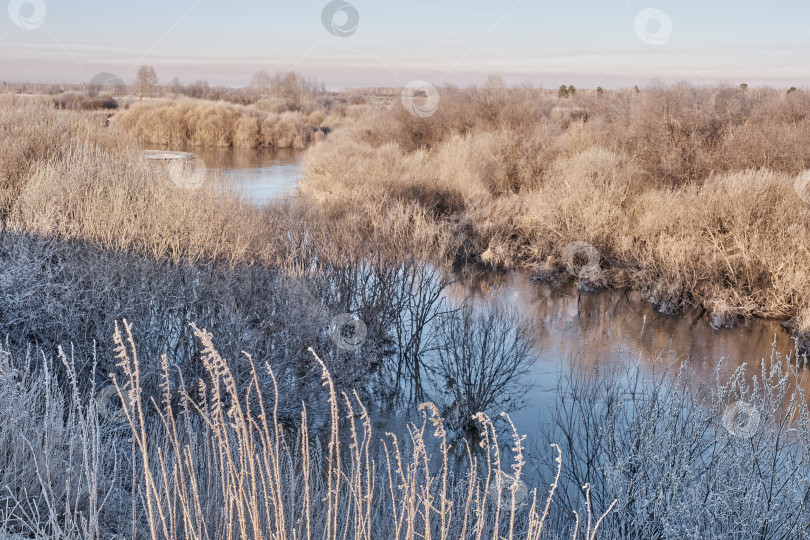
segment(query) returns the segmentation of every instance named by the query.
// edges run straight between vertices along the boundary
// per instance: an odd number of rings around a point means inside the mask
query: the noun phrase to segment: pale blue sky
[[[508,83],[526,83],[550,88],[566,82],[585,87],[642,85],[657,77],[665,81],[716,82],[805,86],[810,78],[810,3],[779,0],[773,2],[672,0],[608,0],[575,2],[526,0],[496,2],[444,0],[349,0],[359,15],[359,26],[352,35],[340,38],[329,33],[320,21],[325,0],[251,1],[186,0],[125,2],[109,0],[39,0],[46,8],[44,19],[35,17],[36,5],[22,0],[1,1],[23,15],[16,24],[7,10],[0,11],[0,81],[89,82],[98,72],[111,72],[130,82],[139,64],[154,65],[163,83],[178,75],[183,82],[202,78],[216,84],[244,86],[256,70],[294,70],[323,79],[329,87],[405,84],[418,78],[438,85],[447,82],[462,85],[480,82],[488,73],[501,74]],[[636,17],[645,8],[657,8],[671,20],[671,32],[663,34],[656,19],[645,26],[647,42],[635,32]],[[30,30],[20,27],[27,19]]]

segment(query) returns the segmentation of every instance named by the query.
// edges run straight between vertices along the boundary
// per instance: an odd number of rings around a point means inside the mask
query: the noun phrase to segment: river
[[[204,161],[208,170],[244,194],[253,202],[260,204],[275,198],[295,196],[301,173],[301,151],[283,149],[279,150],[216,148],[202,151],[195,151],[196,155]]]
[[[795,345],[778,321],[756,320],[734,328],[714,329],[705,315],[690,313],[675,315],[662,314],[636,293],[610,290],[587,292],[578,291],[573,280],[563,284],[533,283],[530,276],[517,272],[478,272],[474,279],[462,280],[448,291],[448,300],[455,301],[471,297],[481,308],[498,302],[511,305],[524,317],[531,320],[536,337],[535,351],[537,360],[531,367],[528,376],[531,387],[529,391],[510,400],[511,416],[519,431],[529,435],[529,442],[534,438],[549,406],[554,404],[556,383],[573,361],[640,363],[643,369],[653,369],[653,365],[688,359],[703,380],[712,380],[717,362],[723,359],[726,373],[744,363],[758,371],[761,360],[770,357],[773,348],[782,353],[791,353]],[[294,196],[301,173],[299,152],[218,149],[198,153],[208,168],[258,204],[279,197]],[[374,418],[378,428],[399,431],[401,419],[382,414]]]

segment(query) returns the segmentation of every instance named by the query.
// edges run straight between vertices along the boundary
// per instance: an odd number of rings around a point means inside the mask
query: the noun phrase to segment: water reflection
[[[439,292],[458,307],[465,299],[482,309],[493,303],[506,304],[531,321],[537,359],[521,378],[532,385],[527,392],[517,396],[507,405],[518,429],[531,437],[536,434],[548,406],[555,398],[556,383],[572,362],[639,362],[648,368],[658,359],[689,359],[701,380],[712,380],[718,360],[725,358],[724,375],[745,362],[755,372],[762,358],[770,358],[773,345],[782,353],[792,352],[795,345],[777,321],[755,320],[742,327],[714,330],[705,316],[695,313],[672,316],[662,314],[637,294],[623,291],[579,292],[573,282],[560,284],[532,283],[528,275],[515,272],[495,272],[469,269],[456,275],[457,282],[445,289],[447,283],[415,288],[414,296],[403,295],[397,329],[394,374],[408,374],[413,380],[402,386],[399,375],[395,378],[397,390],[405,393],[420,386],[419,363],[435,353],[422,331],[426,321],[431,320],[448,307],[436,303],[435,293]],[[257,203],[280,197],[294,195],[301,175],[300,152],[288,150],[224,149],[193,150],[205,162],[208,169]],[[403,421],[390,410],[375,417],[383,430],[397,430]],[[432,387],[422,398],[438,399],[447,389]],[[402,285],[413,290],[416,284],[405,281]]]
[[[285,149],[272,150],[262,149],[236,149],[225,148],[201,150],[195,152],[206,164],[207,168],[220,173],[223,180],[256,204],[262,204],[272,199],[295,196],[301,175],[300,151]]]
[[[144,145],[146,150],[168,150],[192,152],[206,164],[207,176],[221,181],[256,204],[263,204],[269,200],[295,196],[301,176],[301,163],[302,151],[289,149],[194,148],[169,148],[159,145]]]
[[[762,359],[770,358],[773,345],[781,353],[793,352],[794,344],[779,322],[758,319],[738,328],[713,329],[708,318],[697,313],[674,315],[661,314],[636,293],[611,290],[580,293],[573,282],[563,284],[533,283],[528,275],[515,272],[475,272],[468,275],[449,291],[455,302],[470,296],[481,308],[495,302],[514,306],[521,315],[533,321],[538,359],[527,374],[534,386],[524,398],[526,407],[510,412],[519,430],[531,436],[537,431],[545,411],[555,397],[555,387],[560,376],[574,360],[593,364],[600,361],[641,362],[642,368],[650,368],[654,363],[689,359],[699,379],[713,380],[718,360],[725,359],[723,374],[727,375],[744,363],[757,372]]]

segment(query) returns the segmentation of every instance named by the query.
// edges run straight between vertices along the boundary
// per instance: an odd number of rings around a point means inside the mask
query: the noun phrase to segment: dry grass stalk
[[[303,410],[298,451],[290,446],[274,411],[279,397],[273,397],[273,410],[266,410],[256,370],[251,370],[251,382],[244,393],[238,390],[228,363],[216,352],[211,334],[193,327],[203,347],[201,356],[210,380],[199,389],[204,393],[195,401],[183,390],[183,402],[178,411],[172,401],[170,369],[164,357],[162,368],[164,394],[161,402],[151,401],[159,422],[150,421],[140,397],[140,368],[130,326],[126,321],[116,330],[119,364],[127,382],[118,388],[122,399],[128,391],[133,406],[125,409],[138,459],[145,519],[151,538],[209,538],[222,535],[239,538],[371,538],[381,535],[398,539],[486,537],[516,539],[524,533],[531,539],[540,539],[557,482],[553,483],[542,516],[534,508],[519,511],[512,492],[512,507],[508,515],[501,514],[501,501],[487,498],[490,477],[500,474],[501,455],[494,426],[486,415],[479,415],[484,441],[487,476],[484,482],[478,480],[478,461],[468,449],[467,478],[460,482],[453,473],[443,420],[434,404],[422,404],[423,424],[409,426],[408,451],[402,453],[399,438],[388,433],[391,442],[374,449],[370,416],[357,395],[341,394],[345,407],[348,433],[342,436],[338,392],[325,365],[313,351],[313,358],[321,367],[323,383],[327,389],[330,426],[324,453],[312,444]],[[425,434],[428,422],[433,426],[441,460],[433,465]],[[521,438],[513,428],[516,458],[512,469],[518,479],[523,465]],[[377,469],[378,449],[383,452],[385,467]]]

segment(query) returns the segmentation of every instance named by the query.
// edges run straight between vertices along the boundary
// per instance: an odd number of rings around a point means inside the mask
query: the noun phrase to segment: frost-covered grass
[[[722,375],[726,366],[718,362],[712,381],[696,377],[694,367],[684,364],[676,371],[642,375],[640,369],[599,365],[597,376],[591,368],[575,369],[559,383],[557,405],[550,413],[542,430],[544,441],[560,441],[564,453],[563,486],[591,482],[595,510],[605,508],[614,498],[619,501],[603,527],[607,538],[726,538],[767,539],[808,538],[810,481],[810,432],[804,390],[806,386],[804,360],[795,353],[785,357],[774,351],[771,358],[739,367],[730,377]],[[561,490],[556,500],[566,510],[580,505],[573,491]],[[547,477],[554,464],[544,459],[542,445],[537,453],[529,453],[545,463],[541,469]]]
[[[4,350],[0,355],[0,412],[5,420],[0,426],[0,525],[3,531],[32,538],[73,539],[120,537],[157,539],[182,538],[364,538],[528,538],[548,538],[547,524],[562,465],[559,447],[549,448],[559,466],[549,489],[527,491],[522,476],[525,467],[523,439],[512,427],[499,444],[499,432],[488,415],[479,412],[475,418],[480,428],[480,445],[459,440],[460,449],[450,446],[443,419],[432,402],[421,404],[422,421],[409,425],[404,440],[390,433],[375,433],[367,409],[357,393],[339,391],[324,363],[310,350],[321,371],[327,410],[324,429],[303,403],[297,428],[283,425],[278,416],[278,381],[268,363],[259,367],[247,353],[243,358],[252,372],[243,390],[226,360],[215,350],[212,335],[193,326],[202,347],[201,358],[205,375],[187,386],[163,356],[161,364],[161,397],[147,401],[142,386],[143,359],[139,359],[130,327],[125,320],[114,336],[119,370],[111,400],[100,399],[92,387],[87,397],[77,383],[76,359],[59,352],[67,381],[55,381],[53,362],[36,354],[17,359]],[[566,537],[594,539],[602,519],[589,513],[590,490],[585,491],[586,514],[569,516]]]

